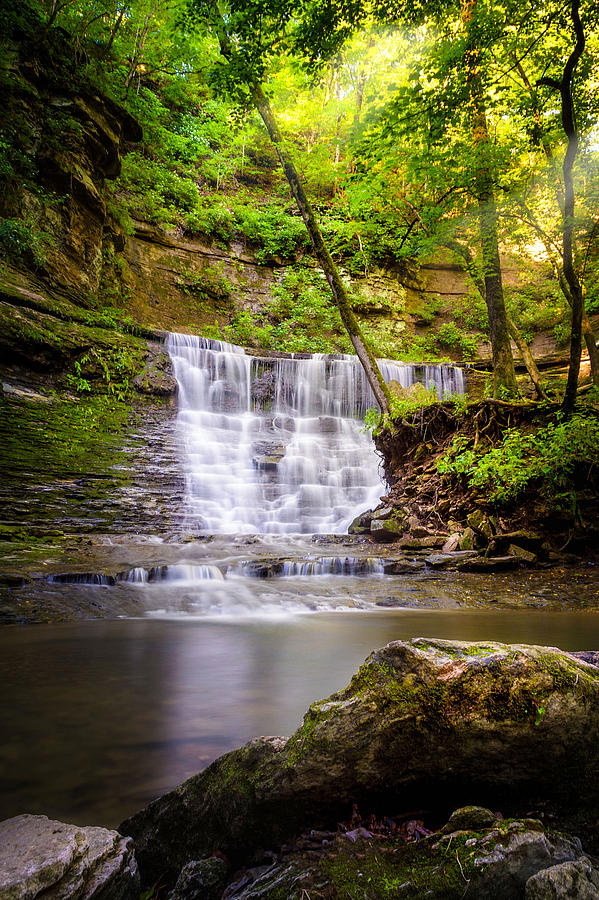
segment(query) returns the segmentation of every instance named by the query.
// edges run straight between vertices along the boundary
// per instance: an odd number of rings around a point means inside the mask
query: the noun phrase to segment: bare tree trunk
[[[541,144],[551,172],[555,182],[555,192],[558,205],[564,218],[564,193],[556,170],[555,159],[550,145],[544,133],[544,125],[539,107],[536,101],[534,90],[520,62],[516,61],[516,68],[525,86],[533,99],[533,116],[540,135]],[[547,235],[534,219],[531,212],[527,209],[527,218],[543,241],[552,269],[564,296],[571,308],[572,306],[572,296],[562,268],[557,263]],[[587,314],[583,306],[582,321],[582,334],[586,345],[590,363],[592,383],[599,387],[599,353],[593,329]]]
[[[493,385],[495,398],[505,393],[509,396],[518,396],[518,391],[508,330],[503,290],[498,240],[497,215],[491,167],[491,144],[488,129],[480,68],[481,64],[479,47],[475,44],[465,51],[465,60],[469,86],[471,127],[474,150],[475,179],[479,205],[479,222],[486,301],[489,321],[493,363]],[[462,22],[467,29],[476,8],[477,0],[463,0],[462,11]]]
[[[337,111],[336,120],[335,153],[335,172],[333,194],[337,194],[338,188],[338,177],[341,152],[341,123],[342,119],[340,106],[341,100],[341,79],[340,75],[341,63],[341,58],[339,55],[336,60],[336,73],[335,94]]]
[[[316,256],[323,270],[342,320],[357,355],[363,367],[376,400],[383,414],[388,415],[390,411],[390,395],[375,358],[363,335],[342,280],[326,246],[321,231],[290,154],[286,149],[268,100],[260,85],[251,85],[254,105],[262,118],[276,151],[305,224]]]
[[[109,40],[100,57],[103,61],[109,54],[116,36],[121,25],[125,11],[125,4],[123,0],[119,14],[111,31]]]
[[[156,10],[156,0],[154,0],[151,11],[145,16],[141,32],[136,40],[136,44],[127,75],[125,81],[126,92],[128,93],[130,87],[134,76],[142,56],[151,20]]]
[[[563,229],[563,271],[572,299],[572,319],[570,345],[570,362],[566,387],[562,408],[567,413],[572,412],[576,399],[582,349],[582,326],[584,307],[582,288],[574,267],[573,246],[575,198],[572,172],[579,145],[579,138],[575,123],[572,91],[573,73],[585,47],[585,36],[579,14],[579,0],[571,0],[570,14],[576,40],[575,45],[565,65],[561,81],[543,77],[538,83],[546,85],[560,92],[562,126],[568,140],[567,148],[562,168],[564,183]]]
[[[521,333],[509,315],[507,317],[507,323],[509,334],[514,341],[520,352],[529,375],[534,386],[538,398],[544,400],[548,399],[546,394],[541,384],[541,376],[533,356],[528,345],[524,339]]]

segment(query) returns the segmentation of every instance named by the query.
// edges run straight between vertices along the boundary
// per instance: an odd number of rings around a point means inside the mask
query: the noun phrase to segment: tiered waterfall
[[[179,389],[178,422],[186,476],[186,512],[189,526],[202,533],[344,533],[356,514],[376,504],[383,488],[377,459],[370,435],[364,431],[363,415],[376,402],[356,356],[319,354],[265,359],[248,355],[243,348],[223,342],[184,334],[170,334],[167,343]],[[450,366],[424,366],[380,361],[384,380],[395,380],[405,387],[417,381],[436,387],[440,396],[463,392],[462,371]]]

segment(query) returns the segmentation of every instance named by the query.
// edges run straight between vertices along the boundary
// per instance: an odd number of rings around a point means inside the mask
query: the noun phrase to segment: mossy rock
[[[594,806],[599,798],[599,670],[556,649],[531,646],[416,639],[406,642],[393,642],[370,656],[345,689],[310,707],[301,726],[290,739],[261,738],[225,756],[121,825],[121,832],[134,838],[143,881],[149,885],[164,872],[176,873],[187,861],[221,851],[237,861],[257,847],[275,846],[310,823],[334,823],[349,814],[353,800],[372,810],[383,802],[407,804],[418,800],[432,807],[457,801],[503,805],[511,799],[521,804],[541,800]]]

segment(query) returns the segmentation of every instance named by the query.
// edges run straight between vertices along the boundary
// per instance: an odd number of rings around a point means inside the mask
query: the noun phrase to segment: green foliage
[[[175,169],[155,160],[146,158],[138,150],[128,154],[125,158],[119,184],[128,199],[130,207],[136,210],[142,217],[155,224],[165,226],[171,226],[177,223],[183,214],[191,212],[197,207],[199,200],[198,187],[190,177],[181,174]]]
[[[435,334],[435,340],[442,348],[446,347],[452,349],[459,349],[461,355],[464,360],[471,360],[476,358],[478,354],[478,341],[472,336],[463,333],[454,322],[442,324],[437,330]]]
[[[307,248],[308,238],[302,219],[291,215],[285,210],[275,205],[257,207],[248,202],[243,204],[235,204],[234,211],[236,225],[239,231],[256,249],[256,257],[259,262],[265,262],[274,257],[279,257],[287,260],[293,258],[298,250]]]
[[[30,263],[37,267],[42,267],[46,260],[48,249],[52,242],[52,237],[50,233],[39,228],[31,217],[25,220],[14,218],[1,218],[0,223],[0,249],[11,259],[16,262]]]
[[[139,351],[135,348],[118,347],[111,350],[94,347],[74,363],[73,372],[67,373],[66,378],[67,385],[78,393],[105,393],[123,402],[130,392],[132,378],[139,373],[141,366],[141,356]]]
[[[337,308],[332,303],[329,286],[316,270],[296,266],[285,271],[281,281],[273,286],[271,302],[259,312],[239,311],[233,317],[231,323],[222,329],[228,340],[247,346],[275,349],[291,352],[329,352],[350,351],[349,340],[342,326]]]
[[[439,398],[436,388],[432,385],[428,387],[421,383],[416,383],[408,388],[392,389],[395,384],[391,383],[391,400],[389,417],[383,416],[379,410],[375,408],[367,409],[365,416],[365,426],[367,430],[371,430],[376,434],[380,429],[384,425],[392,428],[392,422],[396,419],[408,420],[417,412],[423,408],[439,403]]]
[[[438,461],[438,471],[444,475],[463,478],[469,487],[485,491],[490,501],[498,506],[505,506],[517,502],[533,484],[558,507],[572,507],[575,486],[599,460],[599,421],[596,416],[580,413],[565,421],[559,421],[529,432],[514,427],[506,431],[500,445],[487,450],[475,449],[465,437],[456,437],[451,451]]]

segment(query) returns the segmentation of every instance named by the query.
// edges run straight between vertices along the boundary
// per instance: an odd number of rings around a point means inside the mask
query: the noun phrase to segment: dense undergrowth
[[[556,532],[558,543],[566,544],[574,533],[588,536],[592,544],[593,526],[599,506],[599,407],[592,396],[579,403],[572,417],[564,417],[557,403],[511,403],[490,399],[468,403],[461,399],[426,405],[404,402],[401,414],[390,420],[379,420],[374,435],[377,446],[384,457],[393,501],[401,508],[406,506],[436,523],[466,522],[475,509],[483,509],[494,529],[501,520],[503,532],[515,528],[533,528],[542,533]]]

